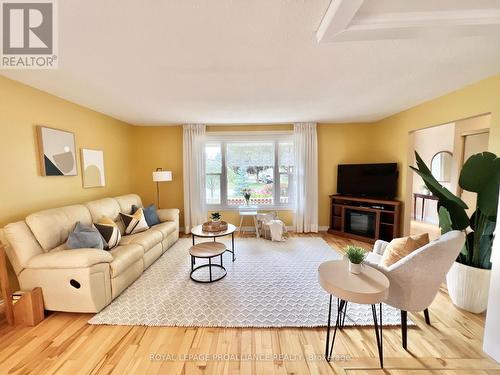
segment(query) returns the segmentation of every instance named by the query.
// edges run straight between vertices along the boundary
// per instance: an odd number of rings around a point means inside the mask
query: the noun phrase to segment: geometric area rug
[[[236,260],[232,262],[230,253],[224,253],[224,265],[227,270],[227,276],[221,280],[210,284],[195,283],[189,277],[191,264],[188,251],[191,245],[191,239],[182,238],[169,249],[130,286],[108,306],[89,320],[89,324],[202,327],[326,327],[329,295],[319,286],[317,275],[318,265],[328,260],[341,259],[341,255],[330,247],[324,240],[318,237],[288,238],[285,242],[273,242],[263,239],[244,238],[235,240]],[[345,322],[345,326],[364,326],[373,325],[371,306],[349,303]],[[383,325],[400,325],[400,311],[383,304]],[[203,278],[207,268],[203,268],[196,273],[196,278]],[[332,322],[336,319],[336,309],[332,307]],[[230,245],[227,240],[217,239]],[[214,269],[214,279],[218,276]],[[203,260],[197,260],[198,266]]]

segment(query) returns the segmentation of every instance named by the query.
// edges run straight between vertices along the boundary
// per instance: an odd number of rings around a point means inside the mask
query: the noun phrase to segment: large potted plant
[[[474,313],[480,313],[486,311],[491,269],[491,264],[490,260],[496,222],[500,176],[500,161],[495,154],[488,152],[472,155],[462,167],[459,179],[459,186],[464,190],[476,193],[477,197],[475,212],[469,217],[466,212],[467,206],[462,200],[440,184],[433,176],[431,172],[419,155],[416,152],[417,168],[411,167],[415,172],[421,176],[425,184],[432,194],[439,198],[438,205],[439,223],[443,233],[453,230],[465,231],[467,235],[464,247],[447,275],[448,292],[452,301],[456,306]]]

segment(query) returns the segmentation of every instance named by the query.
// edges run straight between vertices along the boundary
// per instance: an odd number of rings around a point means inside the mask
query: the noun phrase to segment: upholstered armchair
[[[381,264],[381,260],[388,243],[380,240],[376,241],[373,252],[369,253],[365,262],[383,272],[390,279],[390,285],[388,297],[385,303],[401,310],[402,346],[407,350],[407,312],[417,312],[424,311],[426,323],[430,325],[430,320],[428,308],[436,296],[445,277],[462,248],[465,241],[465,234],[460,231],[452,231],[443,235],[438,239],[420,248],[388,267]]]

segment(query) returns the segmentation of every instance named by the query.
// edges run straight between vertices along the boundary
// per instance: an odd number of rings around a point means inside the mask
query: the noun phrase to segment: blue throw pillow
[[[104,249],[104,242],[102,237],[98,230],[92,227],[84,225],[79,222],[77,222],[74,229],[69,235],[66,245],[67,249],[76,249],[87,248]]]
[[[143,208],[143,212],[147,223],[149,227],[156,225],[161,223],[157,213],[157,209],[155,205],[153,204]],[[131,215],[135,213],[139,207],[135,206],[137,205],[132,205]]]

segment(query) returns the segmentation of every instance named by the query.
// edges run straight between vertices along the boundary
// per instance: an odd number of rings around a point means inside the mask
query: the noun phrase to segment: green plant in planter
[[[218,212],[213,212],[212,214],[211,212],[211,217],[212,221],[220,221],[221,218],[221,214]]]
[[[350,262],[354,264],[361,264],[365,258],[367,254],[367,252],[362,248],[358,246],[354,246],[350,245],[345,248],[345,253]]]
[[[473,155],[464,163],[459,179],[459,186],[464,190],[477,193],[477,199],[476,210],[469,219],[466,212],[467,206],[462,200],[440,184],[433,176],[430,170],[416,151],[417,168],[410,166],[423,180],[425,184],[432,194],[439,198],[438,205],[439,223],[443,234],[452,230],[467,231],[466,242],[456,261],[475,268],[490,269],[491,265],[490,260],[495,227],[498,202],[498,195],[500,180],[500,161],[494,153],[486,152]]]

